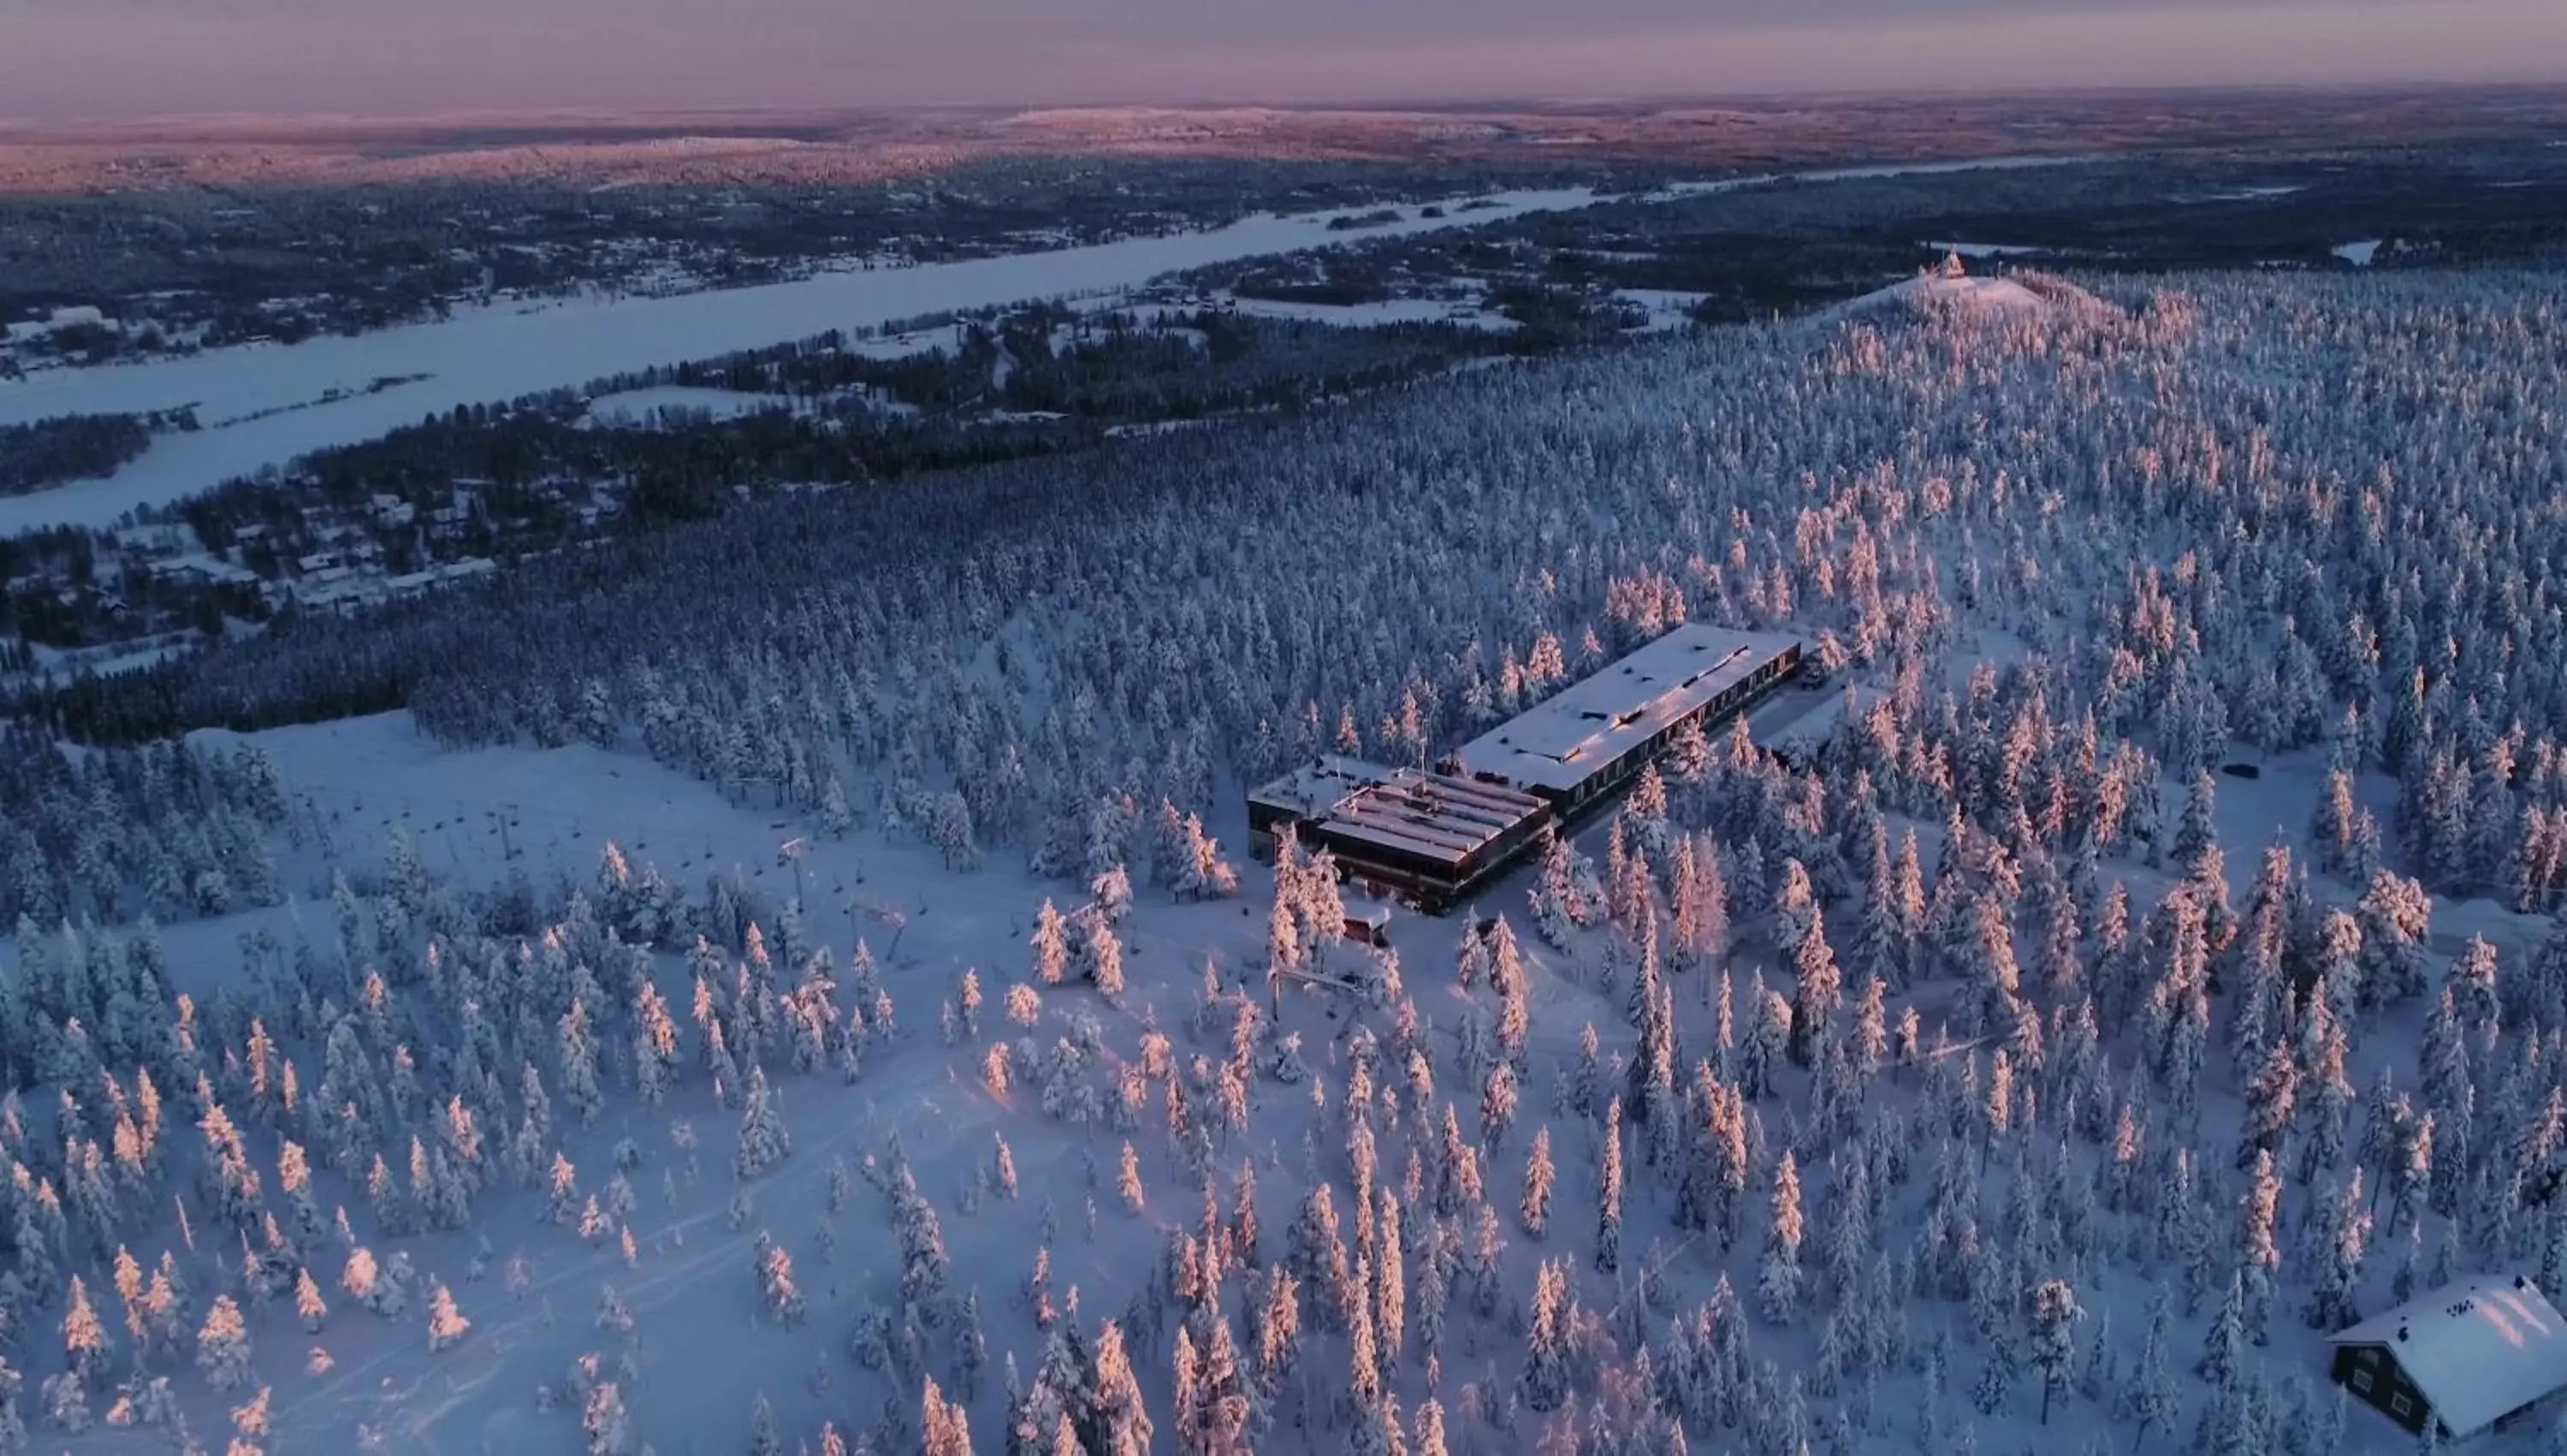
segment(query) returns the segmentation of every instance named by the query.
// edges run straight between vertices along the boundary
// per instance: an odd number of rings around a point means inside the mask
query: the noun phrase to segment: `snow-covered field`
[[[599,423],[620,426],[652,425],[666,412],[682,416],[726,419],[791,407],[792,402],[786,397],[726,390],[673,386],[626,391],[597,397],[590,402],[589,418]]]
[[[1691,322],[1692,312],[1702,303],[1705,294],[1676,290],[1626,288],[1617,290],[1615,296],[1624,302],[1637,305],[1647,311],[1646,331],[1657,332],[1681,328]]]
[[[1922,246],[1932,251],[1951,254],[1970,259],[1996,259],[2011,256],[2042,254],[2051,250],[2036,246],[1967,241],[1936,241],[1923,242]]]
[[[288,346],[244,346],[138,365],[51,371],[0,384],[0,425],[70,414],[135,413],[194,406],[205,430],[156,437],[150,450],[110,477],[0,501],[0,531],[111,524],[139,506],[160,505],[319,448],[372,438],[457,405],[496,402],[554,388],[575,388],[616,374],[929,314],[1044,298],[1130,290],[1162,274],[1235,259],[1498,221],[1527,213],[1580,207],[1597,200],[1586,188],[1488,193],[1489,205],[1424,217],[1423,205],[1402,207],[1399,222],[1335,233],[1327,225],[1348,210],[1286,216],[1259,215],[1220,229],[913,268],[826,272],[793,282],[725,291],[459,310],[448,320]],[[1977,161],[1829,169],[1800,175],[1807,182],[2071,163],[2079,159],[2003,157]],[[1782,179],[1761,176],[1673,186],[1663,197],[1699,196]],[[376,381],[412,377],[408,382],[370,391]]]
[[[1451,322],[1502,330],[1516,328],[1515,321],[1468,305],[1459,306],[1435,299],[1405,298],[1350,305],[1330,305],[1252,298],[1225,298],[1221,306],[1242,314],[1352,327],[1364,327],[1403,323]]]

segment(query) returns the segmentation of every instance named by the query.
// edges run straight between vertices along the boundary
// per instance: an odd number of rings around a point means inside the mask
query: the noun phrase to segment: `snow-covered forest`
[[[2567,1286],[2567,639],[2548,575],[2567,554],[2562,313],[2550,274],[2018,278],[2007,296],[1912,290],[1868,308],[1433,381],[1296,419],[1127,441],[1094,455],[755,504],[699,527],[529,567],[490,592],[231,643],[149,683],[194,724],[315,718],[385,682],[451,761],[533,758],[581,784],[591,837],[516,856],[430,852],[427,826],[328,814],[296,789],[336,771],[301,728],[103,752],[14,738],[0,788],[0,907],[19,927],[1,1002],[0,1451],[126,1449],[138,1432],[231,1450],[1132,1453],[2251,1452],[2403,1451],[2414,1438],[2328,1384],[2323,1335],[2459,1275],[2492,1270]],[[1617,807],[1456,918],[1399,918],[1389,952],[1348,946],[1326,862],[1242,863],[1241,784],[1326,747],[1422,762],[1681,619],[1803,633],[1847,696],[1819,766],[1787,769],[1738,731],[1688,738]],[[684,787],[724,844],[791,842],[771,874],[641,843],[628,806]],[[1268,997],[1274,969],[1343,981]],[[2536,1427],[2494,1449],[2567,1449]]]

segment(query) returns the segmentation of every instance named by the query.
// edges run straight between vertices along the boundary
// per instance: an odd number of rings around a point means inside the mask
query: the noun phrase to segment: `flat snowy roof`
[[[1686,623],[1554,696],[1461,748],[1456,756],[1467,772],[1496,774],[1515,784],[1565,792],[1631,747],[1714,701],[1722,693],[1800,644],[1788,634],[1743,632]]]
[[[2444,1287],[2328,1337],[2331,1345],[2379,1345],[2388,1349],[2454,1438],[2467,1437],[2503,1416],[2567,1384],[2567,1324],[2536,1285],[2525,1279],[2481,1275]]]
[[[1261,787],[1251,795],[1252,802],[1287,810],[1336,837],[1456,862],[1546,809],[1540,800],[1505,786],[1407,768],[1394,768],[1354,759],[1328,755]]]

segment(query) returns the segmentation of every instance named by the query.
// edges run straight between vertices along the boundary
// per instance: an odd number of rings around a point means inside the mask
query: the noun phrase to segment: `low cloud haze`
[[[2271,0],[2235,6],[2196,0],[1299,0],[1289,5],[1214,0],[0,0],[0,118],[109,119],[204,112],[420,112],[469,109],[768,107],[1154,102],[1359,102],[1487,97],[2132,86],[2567,80],[2567,4],[2556,0]]]

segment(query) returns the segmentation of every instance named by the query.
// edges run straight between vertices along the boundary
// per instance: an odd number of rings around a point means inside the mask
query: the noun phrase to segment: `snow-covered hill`
[[[1939,314],[1981,323],[2007,323],[2050,318],[2065,314],[2090,316],[2110,310],[2110,306],[2084,290],[2051,274],[1981,276],[1962,273],[1955,262],[1838,305],[1826,316],[1839,319],[1861,318],[1892,320]]]

